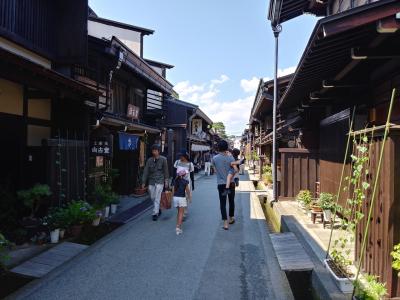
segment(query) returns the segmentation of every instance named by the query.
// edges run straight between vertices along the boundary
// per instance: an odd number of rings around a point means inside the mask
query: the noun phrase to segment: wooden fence
[[[283,148],[279,149],[281,160],[281,171],[280,192],[279,197],[284,198],[292,198],[296,196],[300,190],[309,189],[315,196],[316,188],[316,184],[319,180],[319,168],[318,153],[307,149]]]
[[[391,129],[391,132],[386,142],[376,198],[375,200],[365,254],[363,260],[362,268],[365,272],[379,276],[379,280],[386,283],[388,293],[390,297],[400,297],[400,279],[397,275],[397,272],[392,269],[391,264],[392,260],[390,254],[394,245],[400,243],[400,130]],[[371,150],[369,165],[371,188],[363,204],[362,210],[365,216],[358,225],[356,232],[356,258],[360,256],[362,240],[364,235],[371,198],[373,182],[377,173],[377,167],[380,153],[383,142],[383,132],[375,132]]]

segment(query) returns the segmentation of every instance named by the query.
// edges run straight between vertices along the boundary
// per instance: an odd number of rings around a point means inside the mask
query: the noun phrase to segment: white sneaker
[[[179,228],[176,228],[176,235],[179,235],[183,233],[183,230]]]

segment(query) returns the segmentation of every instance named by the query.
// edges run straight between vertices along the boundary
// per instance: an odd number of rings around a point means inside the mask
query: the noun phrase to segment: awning
[[[94,89],[90,88],[83,84],[75,80],[61,74],[53,70],[46,68],[19,55],[10,52],[5,49],[0,47],[0,77],[18,82],[22,82],[32,87],[38,88],[50,93],[60,94],[60,90],[65,97],[78,98],[85,100],[96,100],[102,94]]]
[[[368,83],[372,72],[384,65],[391,59],[367,59],[368,53],[383,56],[389,52],[397,53],[399,46],[399,31],[389,34],[390,26],[398,26],[394,16],[400,11],[400,2],[393,0],[382,0],[358,7],[339,14],[320,19],[316,25],[301,59],[294,76],[290,83],[288,88],[280,100],[279,109],[287,109],[299,106],[305,101],[311,102],[315,99],[332,98],[332,90],[337,90],[329,87],[336,83],[343,84]],[[349,97],[349,89],[341,89],[342,95],[336,95],[338,99]],[[325,88],[324,97],[313,97],[312,93],[320,91]]]
[[[105,113],[103,117],[100,122],[103,124],[107,124],[113,126],[127,126],[127,129],[130,130],[145,131],[149,133],[157,134],[161,132],[161,130],[155,127],[150,126],[145,124],[137,123],[133,123],[133,122],[113,115],[109,113]]]
[[[191,147],[191,151],[197,152],[204,151],[210,151],[210,146],[203,145],[197,144],[192,144]]]

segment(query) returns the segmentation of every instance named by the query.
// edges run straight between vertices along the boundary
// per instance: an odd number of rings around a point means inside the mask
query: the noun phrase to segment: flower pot
[[[65,234],[65,229],[60,229],[59,234],[59,238],[62,239],[64,238]]]
[[[72,237],[76,237],[80,235],[81,234],[83,225],[72,225],[70,229],[70,233]]]
[[[111,204],[111,214],[115,214],[117,210],[118,205],[116,204]]]
[[[331,221],[332,215],[332,211],[330,210],[324,210],[323,212],[324,220],[327,221]]]
[[[307,216],[311,218],[311,211],[312,210],[308,209],[306,211]]]
[[[355,281],[355,276],[354,276],[351,278],[343,277],[339,277],[331,268],[331,267],[328,262],[331,260],[329,259],[325,259],[324,262],[325,267],[326,267],[334,280],[337,286],[342,293],[352,293],[354,287],[353,284],[354,279]]]
[[[312,211],[316,213],[319,213],[323,211],[319,206],[313,205],[311,208]]]
[[[103,214],[104,218],[108,218],[110,213],[110,207],[108,206],[106,206],[103,211]]]
[[[58,243],[59,242],[60,230],[58,229],[54,229],[56,230],[50,231],[50,235],[51,243],[54,244]]]
[[[93,220],[92,225],[95,226],[99,226],[100,225],[101,217],[100,216],[98,217],[97,218]]]

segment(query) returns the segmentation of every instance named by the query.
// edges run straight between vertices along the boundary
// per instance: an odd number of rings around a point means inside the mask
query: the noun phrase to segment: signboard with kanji
[[[89,147],[90,155],[95,156],[112,157],[113,143],[113,138],[108,129],[102,126],[99,126],[92,131],[90,137],[90,143]]]

